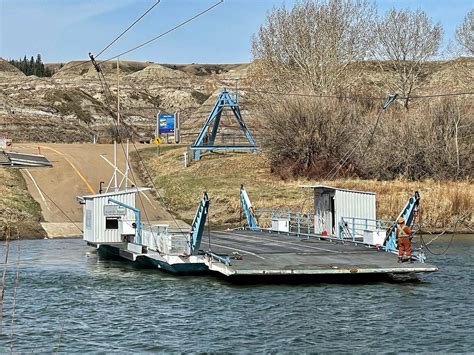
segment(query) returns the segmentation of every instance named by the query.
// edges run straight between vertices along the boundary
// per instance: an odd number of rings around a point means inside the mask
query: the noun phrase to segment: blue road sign
[[[165,133],[174,133],[175,123],[175,115],[173,114],[159,114],[158,118],[159,124],[159,132],[160,134]]]

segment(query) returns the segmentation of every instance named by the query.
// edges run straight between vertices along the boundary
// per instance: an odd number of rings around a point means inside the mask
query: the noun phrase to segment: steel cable
[[[224,0],[220,0],[220,1],[183,22],[179,24],[159,35],[137,46],[118,55],[98,63],[98,67],[101,64],[131,52],[144,46],[154,41],[179,28],[183,26],[197,18],[203,15],[222,3]],[[182,232],[181,228],[172,214],[167,207],[165,202],[159,191],[156,187],[154,181],[149,172],[133,140],[132,143],[138,158],[142,165],[150,180],[152,185],[162,202],[163,206],[172,218],[178,229]],[[118,125],[113,118],[113,123],[116,129],[117,135],[120,138],[120,133]],[[136,181],[133,171],[130,167],[130,162],[128,162],[132,177],[136,184]],[[126,130],[128,135],[130,134],[127,126],[122,123]],[[125,155],[125,150],[123,146],[123,142],[121,140],[120,144]],[[150,224],[146,211],[144,210],[147,221]],[[101,81],[101,74],[104,74],[98,71],[99,79]],[[110,90],[108,83],[104,80],[106,87]],[[141,196],[139,195],[140,201],[144,207]],[[107,103],[109,105],[109,109],[111,109],[110,105]],[[152,233],[154,237],[154,234],[152,229]]]
[[[83,233],[83,231],[72,219],[64,210],[59,207],[53,199],[42,189],[38,186],[37,185],[38,190],[40,190],[43,195],[50,200],[53,204],[69,221],[82,233]]]
[[[187,24],[210,11],[214,8],[221,4],[225,0],[220,0],[219,2],[211,6],[195,15],[188,19],[182,22],[168,30],[145,42],[121,53],[105,60],[98,63],[98,64],[102,64],[117,58],[134,51],[147,45],[170,33]]]
[[[107,59],[98,63],[99,65],[101,64],[117,58],[125,54],[127,54],[140,48],[145,46],[154,41],[183,26],[197,18],[203,15],[222,3],[225,0],[220,0],[219,2],[213,5],[188,19],[181,23],[160,34],[149,40],[139,45],[121,53],[113,57]],[[83,65],[90,62],[89,60],[76,64],[68,68],[65,68],[62,72],[68,71],[72,69]],[[107,49],[119,38],[127,31],[129,30],[129,28],[120,35],[105,48],[101,51],[95,57],[97,58],[98,55],[103,53]],[[132,26],[141,19],[145,15],[154,7],[160,2],[158,2],[143,15],[138,19],[130,26]]]
[[[326,98],[340,99],[357,100],[385,100],[386,97],[360,96],[333,95],[313,94],[308,94],[291,92],[287,93],[283,92],[279,92],[260,90],[256,90],[246,89],[246,91],[251,92],[263,94],[277,95],[282,96],[298,96],[303,97]],[[453,93],[446,93],[427,95],[419,95],[406,97],[404,96],[399,96],[395,99],[397,100],[416,99],[427,98],[444,97],[453,96],[474,95],[474,92],[457,92]]]
[[[457,235],[457,228],[460,222],[464,220],[468,217],[467,213],[458,218],[454,226],[453,233],[449,242],[446,248],[441,252],[435,252],[427,246],[429,245],[447,232],[446,230],[441,233],[437,236],[435,237],[427,243],[425,241],[421,233],[420,236],[420,240],[422,245],[429,253],[433,255],[440,256],[446,254],[451,247],[454,239]]]
[[[94,57],[96,58],[106,51],[109,48],[119,39],[134,26],[150,12],[159,4],[161,0],[158,0],[144,13],[138,18],[130,25],[124,30],[111,42]]]

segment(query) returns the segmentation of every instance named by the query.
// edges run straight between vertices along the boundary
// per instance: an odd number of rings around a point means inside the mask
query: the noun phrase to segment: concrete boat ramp
[[[437,267],[429,264],[417,262],[409,263],[397,263],[397,256],[376,248],[345,241],[343,242],[330,239],[308,238],[301,238],[297,236],[276,233],[269,231],[232,230],[234,231],[215,231],[211,232],[210,250],[217,255],[227,255],[230,260],[229,266],[208,256],[206,263],[210,271],[214,271],[230,277],[259,276],[287,276],[291,275],[308,276],[324,276],[352,275],[356,274],[367,275],[422,273],[438,271]],[[204,247],[209,242],[203,240]]]

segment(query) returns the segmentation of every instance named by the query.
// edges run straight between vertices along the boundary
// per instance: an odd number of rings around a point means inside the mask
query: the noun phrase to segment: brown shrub
[[[472,133],[474,125],[473,108],[472,104],[465,99],[449,99],[441,100],[437,99],[433,102],[421,103],[414,109],[407,111],[403,110],[400,105],[391,106],[383,115],[374,137],[373,144],[365,150],[358,150],[355,157],[360,177],[383,179],[391,179],[402,177],[414,180],[427,178],[444,179],[460,179],[473,176],[473,156]]]
[[[329,179],[347,176],[388,180],[404,177],[413,180],[429,178],[442,179],[460,179],[473,176],[473,148],[472,139],[474,124],[473,106],[471,102],[463,98],[436,99],[432,102],[421,102],[415,107],[407,112],[400,103],[396,102],[383,112],[362,101],[300,97],[281,98],[277,100],[260,100],[267,103],[258,105],[259,113],[264,129],[263,146],[271,164],[271,169],[285,179],[298,176]],[[380,113],[380,121],[375,124]]]
[[[265,134],[263,138],[263,147],[269,159],[272,171],[279,173],[284,178],[302,176],[323,176],[345,153],[357,139],[356,132],[360,129],[361,119],[368,109],[357,102],[347,102],[343,100],[330,101],[297,97],[266,100],[267,104],[260,106],[260,115]],[[343,169],[347,173],[353,170],[353,165],[349,164]]]

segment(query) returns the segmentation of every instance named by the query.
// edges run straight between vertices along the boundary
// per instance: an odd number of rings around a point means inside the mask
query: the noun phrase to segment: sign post
[[[159,137],[159,119],[161,112],[162,111],[158,111],[158,113],[156,117],[156,124],[155,139],[158,139]]]
[[[166,134],[167,144],[168,142],[168,134],[170,133],[174,133],[175,131],[175,114],[163,114],[159,113],[158,116],[158,127],[159,135],[164,134]]]
[[[175,143],[179,143],[180,141],[180,117],[179,112],[176,112],[175,115],[175,126],[174,137]]]

